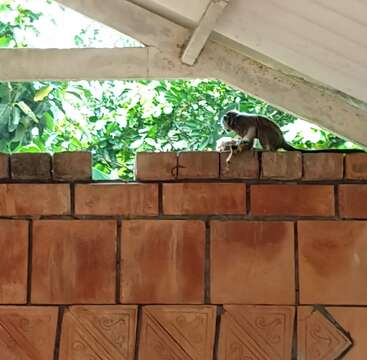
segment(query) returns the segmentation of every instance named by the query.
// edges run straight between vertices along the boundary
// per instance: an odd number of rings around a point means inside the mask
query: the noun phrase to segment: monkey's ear
[[[225,115],[232,111],[236,111],[237,109],[237,105],[233,104],[226,106],[219,114],[219,119],[223,119]]]

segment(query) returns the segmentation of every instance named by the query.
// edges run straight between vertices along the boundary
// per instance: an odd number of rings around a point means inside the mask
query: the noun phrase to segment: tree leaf
[[[130,148],[133,149],[137,149],[144,143],[144,139],[140,139],[142,138],[135,140],[134,142],[130,144]]]
[[[43,99],[49,95],[49,94],[53,89],[54,88],[50,85],[43,87],[37,91],[34,97],[34,101],[38,102],[43,100]]]
[[[4,48],[8,47],[8,46],[12,40],[10,37],[6,36],[0,36],[0,48]]]
[[[16,130],[15,135],[13,139],[13,141],[21,143],[26,133],[26,128],[25,130],[24,126],[18,126]]]
[[[13,107],[12,111],[12,115],[13,116],[9,117],[8,126],[8,131],[10,132],[14,132],[17,128],[20,122],[21,114],[19,108],[15,107]]]
[[[24,101],[21,101],[16,103],[16,105],[22,110],[24,114],[31,118],[35,123],[38,123],[39,121],[36,116],[31,109]]]
[[[93,167],[92,170],[92,176],[93,180],[109,180],[111,179],[109,175],[101,171],[95,167]]]
[[[6,104],[0,104],[0,124],[8,124],[9,120],[9,119],[11,116],[11,111],[12,109],[10,105]]]

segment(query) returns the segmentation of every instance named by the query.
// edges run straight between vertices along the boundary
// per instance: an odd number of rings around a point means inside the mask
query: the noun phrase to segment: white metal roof
[[[367,102],[367,1],[353,0],[232,0],[226,8],[214,29],[226,41],[237,44],[237,49],[246,52],[247,48],[254,50],[297,71],[301,74]],[[159,13],[180,24],[193,27],[198,24],[210,0],[133,0],[138,4]]]

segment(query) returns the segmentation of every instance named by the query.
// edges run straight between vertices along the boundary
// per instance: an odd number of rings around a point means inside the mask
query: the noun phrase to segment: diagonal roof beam
[[[201,55],[195,68],[202,72],[207,71],[211,78],[219,79],[235,87],[293,114],[311,122],[340,136],[353,141],[361,145],[367,146],[367,111],[349,101],[350,97],[347,98],[339,92],[297,77],[289,75],[258,62],[237,52],[210,41],[206,46]]]
[[[197,27],[195,29],[188,43],[185,48],[181,57],[182,62],[188,65],[193,65],[199,56],[201,52],[208,40],[210,35],[214,29],[217,22],[222,13],[227,6],[230,0],[211,0]]]
[[[189,37],[189,30],[181,26],[176,25],[172,28],[172,22],[138,6],[127,0],[108,0],[108,2],[97,0],[55,0],[59,3],[84,15],[108,26],[139,41],[147,46],[153,46],[162,49],[179,53],[181,51],[181,47]]]

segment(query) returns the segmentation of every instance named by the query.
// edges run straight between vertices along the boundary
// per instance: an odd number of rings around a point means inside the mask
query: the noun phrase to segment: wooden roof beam
[[[190,79],[205,76],[192,68],[184,65],[179,61],[173,62],[171,57],[152,47],[143,47],[139,48],[116,48],[48,49],[32,49],[28,48],[14,49],[0,49],[0,81],[18,81],[51,80],[59,81],[72,80],[117,80],[162,79]]]
[[[190,36],[189,30],[147,10],[127,0],[110,0],[107,2],[99,0],[56,0],[57,2],[101,23],[135,39],[147,46],[153,46],[163,50],[179,54],[183,45]]]
[[[181,61],[188,65],[193,65],[196,61],[208,40],[210,35],[214,29],[217,22],[222,13],[227,6],[230,0],[211,0],[198,25],[195,29],[181,56]]]

